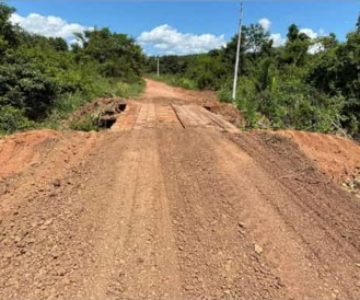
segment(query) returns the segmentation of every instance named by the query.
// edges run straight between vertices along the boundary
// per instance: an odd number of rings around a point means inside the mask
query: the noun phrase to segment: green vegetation
[[[0,134],[4,134],[35,127],[57,127],[59,122],[80,106],[101,96],[110,96],[133,97],[140,93],[145,85],[141,77],[143,64],[145,58],[140,47],[127,35],[115,33],[106,28],[89,31],[77,35],[79,44],[70,46],[61,38],[48,38],[27,33],[17,26],[12,25],[9,20],[14,9],[0,2]],[[89,124],[83,123],[72,127],[80,129],[89,129]]]
[[[79,120],[75,120],[70,124],[70,128],[74,130],[87,131],[85,132],[92,131],[98,131],[99,129],[99,125],[98,127],[99,121],[99,120],[91,114],[87,114],[80,119]]]
[[[352,136],[360,136],[360,16],[355,29],[349,33],[345,42],[339,42],[334,34],[312,40],[305,34],[300,32],[297,26],[293,24],[289,27],[286,44],[276,48],[270,38],[270,32],[265,31],[260,25],[243,26],[242,46],[240,59],[241,63],[240,73],[241,77],[237,92],[236,104],[246,118],[248,127],[296,128],[313,131],[332,132],[339,130],[344,130]],[[237,36],[232,39],[223,49],[213,50],[206,54],[183,56],[166,56],[161,58],[162,74],[161,79],[171,84],[194,89],[209,89],[217,91],[221,101],[231,102],[231,95],[233,71],[233,65],[235,60]],[[146,60],[146,71],[153,74],[156,70],[156,60],[153,56]],[[320,51],[310,51],[316,49]]]
[[[125,34],[113,33],[107,28],[98,29],[77,34],[78,43],[70,47],[62,38],[51,38],[30,34],[10,23],[9,19],[14,9],[0,2],[0,134],[5,134],[20,130],[42,127],[57,128],[74,110],[98,97],[107,96],[134,97],[142,91],[144,84],[142,77],[143,71],[154,74],[156,70],[156,58],[144,56],[141,47]],[[347,35],[346,41],[340,43],[334,34],[312,40],[295,25],[289,27],[286,44],[280,47],[274,47],[270,34],[259,25],[244,26],[242,38],[240,80],[235,103],[245,117],[249,128],[263,127],[304,129],[313,131],[330,132],[342,130],[355,137],[360,135],[360,16],[355,29]],[[190,89],[210,89],[217,92],[221,101],[230,102],[237,35],[224,48],[204,54],[183,56],[166,56],[161,58],[162,74],[160,79],[170,84]],[[88,130],[96,129],[95,122],[90,115],[74,122],[70,126],[75,129]]]

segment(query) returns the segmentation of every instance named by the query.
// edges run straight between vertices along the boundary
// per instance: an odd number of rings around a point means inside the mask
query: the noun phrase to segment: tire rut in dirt
[[[360,210],[358,201],[332,183],[330,179],[321,174],[313,164],[287,139],[268,134],[243,134],[229,136],[244,152],[251,156],[256,164],[247,170],[251,180],[248,185],[257,187],[267,200],[268,204],[281,215],[288,228],[297,235],[303,252],[309,261],[308,270],[313,269],[318,275],[314,277],[309,276],[307,281],[313,280],[323,292],[323,297],[335,297],[351,299],[356,299],[360,297],[359,274],[357,264],[360,259],[359,245],[360,225],[357,216]],[[272,184],[260,173],[271,174]],[[296,269],[292,268],[288,271],[293,274]],[[282,253],[280,248],[273,253]],[[273,231],[272,240],[274,241],[276,236]],[[303,280],[302,285],[307,287]],[[286,265],[290,265],[285,259]],[[261,173],[256,171],[260,169]]]
[[[214,147],[203,137],[209,134],[219,134],[212,130],[188,130],[181,132],[161,131],[161,140],[169,146],[161,148],[161,156],[164,175],[167,179],[165,183],[170,205],[170,211],[172,215],[176,241],[179,250],[178,254],[185,298],[225,298],[248,299],[264,299],[285,298],[282,281],[272,272],[271,268],[262,257],[255,253],[253,241],[248,239],[244,230],[243,225],[234,206],[237,199],[236,189],[228,185],[222,185],[225,180],[217,168],[218,158],[215,153]]]
[[[179,256],[182,276],[186,276],[183,287],[187,296],[192,297],[208,296],[217,298],[229,296],[235,298],[305,298],[330,299],[338,297],[356,299],[359,294],[359,279],[357,271],[358,252],[352,244],[354,240],[358,240],[358,224],[351,225],[352,220],[359,211],[355,204],[348,204],[355,209],[342,220],[344,226],[335,230],[322,221],[333,218],[327,207],[322,208],[323,203],[332,202],[340,206],[343,201],[350,201],[348,196],[310,167],[307,174],[311,180],[315,178],[327,182],[326,186],[316,185],[306,182],[299,186],[293,178],[283,184],[283,177],[299,172],[299,165],[290,163],[297,160],[292,156],[285,165],[272,165],[267,162],[277,162],[289,153],[275,152],[261,156],[266,152],[267,146],[246,138],[246,134],[237,136],[241,148],[214,131],[198,129],[174,136],[171,132],[163,135],[170,147],[162,149],[163,165],[168,195],[172,213],[175,220],[176,242],[181,252]],[[295,148],[291,150],[302,167],[310,162]],[[331,200],[325,200],[329,196],[336,197]],[[341,216],[334,220],[340,222]],[[351,239],[346,237],[352,233]]]
[[[12,206],[8,214],[0,220],[1,225],[0,242],[2,250],[0,257],[0,299],[24,298],[29,299],[64,298],[79,299],[101,299],[178,298],[178,293],[176,253],[173,248],[171,223],[169,217],[158,155],[158,145],[153,130],[117,133],[105,133],[102,142],[102,146],[94,149],[94,155],[69,171],[64,182],[51,186],[40,194],[29,190],[21,206]]]
[[[123,299],[176,299],[180,297],[180,292],[177,272],[176,253],[172,233],[172,229],[161,169],[158,150],[159,142],[156,138],[156,130],[135,131],[129,134],[126,149],[119,158],[117,180],[121,185],[117,192],[117,199],[121,199],[124,203],[121,215],[113,216],[121,220],[121,225],[118,229],[118,245],[115,249],[114,258],[111,267],[114,271],[109,283],[106,293],[107,297]],[[109,237],[108,242],[112,243],[114,239]]]

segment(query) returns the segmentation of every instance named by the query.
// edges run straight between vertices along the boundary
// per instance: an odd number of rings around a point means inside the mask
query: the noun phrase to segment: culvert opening
[[[126,109],[127,105],[126,101],[121,99],[122,100],[113,101],[107,104],[107,105],[103,110],[99,119],[99,127],[106,129],[109,129],[115,124],[120,113],[123,113]]]
[[[105,116],[101,117],[99,121],[99,125],[100,127],[105,129],[109,129],[116,123],[117,117],[113,115],[107,116]]]
[[[127,103],[126,102],[122,100],[119,104],[118,102],[118,111],[120,112],[124,112],[127,106]]]

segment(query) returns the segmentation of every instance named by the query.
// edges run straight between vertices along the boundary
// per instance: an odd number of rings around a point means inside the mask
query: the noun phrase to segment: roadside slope
[[[313,160],[314,160],[318,167],[322,170],[336,182],[340,184],[346,182],[350,182],[360,176],[360,145],[354,141],[341,137],[333,135],[329,135],[299,131],[285,130],[287,131],[280,131],[279,134],[289,138],[294,141],[305,154]]]

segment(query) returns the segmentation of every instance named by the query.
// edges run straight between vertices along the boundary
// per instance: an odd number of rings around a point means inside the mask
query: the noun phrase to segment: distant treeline
[[[18,130],[40,126],[56,126],[58,121],[79,106],[98,96],[126,95],[138,92],[142,85],[142,69],[145,59],[141,47],[136,45],[135,41],[124,34],[116,34],[105,28],[77,34],[78,43],[70,47],[65,40],[58,38],[48,38],[41,36],[27,33],[19,27],[14,25],[9,21],[14,9],[0,2],[0,133],[8,133]]]
[[[325,132],[331,132],[345,129],[348,134],[359,135],[360,125],[360,16],[354,31],[349,33],[345,42],[339,42],[334,34],[313,39],[302,33],[296,25],[290,25],[285,45],[280,47],[274,47],[270,32],[266,31],[258,24],[243,26],[241,54],[241,78],[237,92],[236,104],[246,118],[249,127],[292,128]],[[222,101],[231,101],[231,91],[237,40],[236,35],[223,49],[213,50],[206,54],[183,56],[167,56],[161,57],[161,71],[164,79],[173,84],[189,88],[217,90]],[[146,62],[146,71],[153,74],[156,70],[156,57],[149,57]]]

